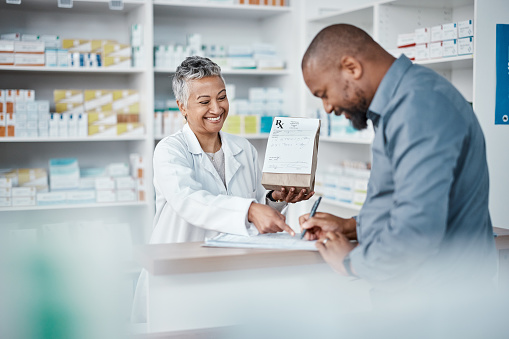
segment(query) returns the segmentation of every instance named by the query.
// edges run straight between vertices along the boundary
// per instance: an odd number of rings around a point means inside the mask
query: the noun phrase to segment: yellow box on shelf
[[[121,123],[117,124],[117,135],[120,136],[140,136],[144,135],[145,131],[144,130],[144,125],[140,123]]]
[[[103,57],[131,57],[132,53],[132,50],[131,45],[114,43],[112,44],[109,43],[102,46],[102,53]]]
[[[103,67],[116,68],[127,68],[131,67],[131,58],[129,57],[104,57],[103,63]]]
[[[90,125],[88,128],[88,135],[91,137],[108,137],[117,136],[117,126],[118,125],[115,124],[111,125]]]
[[[129,111],[123,113],[134,113],[139,112],[139,106],[140,96],[138,90],[114,90],[113,93],[113,102],[112,106],[114,110],[123,110],[127,108]],[[137,107],[138,111],[131,111]]]
[[[55,107],[57,113],[61,113],[78,114],[84,113],[84,105],[81,103],[56,103]]]
[[[233,116],[228,116],[225,122],[224,123],[222,130],[227,133],[234,134],[240,134],[241,132],[241,116],[237,115],[231,115]]]
[[[242,116],[243,120],[243,128],[244,126],[243,133],[246,134],[255,134],[259,133],[259,116],[251,115],[249,116]]]
[[[84,99],[85,111],[89,112],[90,111],[95,110],[99,108],[102,110],[103,106],[110,104],[112,104],[113,100],[113,91],[109,90],[84,90]]]
[[[56,104],[61,103],[83,103],[84,99],[83,92],[82,90],[54,90],[54,101]]]
[[[84,53],[99,52],[104,45],[109,44],[113,44],[117,42],[113,40],[98,40],[76,39],[62,39],[62,48],[70,51],[68,52],[82,52]]]
[[[88,124],[89,126],[96,125],[116,125],[118,121],[117,118],[117,114],[114,112],[88,112]]]

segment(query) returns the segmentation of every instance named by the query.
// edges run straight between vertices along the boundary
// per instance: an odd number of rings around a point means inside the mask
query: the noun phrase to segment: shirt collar
[[[185,123],[182,129],[184,136],[187,142],[189,152],[195,154],[200,154],[204,152],[202,149],[196,136],[187,123]],[[242,148],[230,140],[229,135],[220,131],[220,135],[222,142],[222,146],[225,154],[230,153],[235,155],[241,152]]]
[[[383,78],[379,86],[369,107],[367,116],[377,125],[379,117],[384,115],[386,111],[385,109],[388,105],[394,93],[398,87],[404,75],[413,63],[404,55],[403,55],[396,59],[393,63]]]

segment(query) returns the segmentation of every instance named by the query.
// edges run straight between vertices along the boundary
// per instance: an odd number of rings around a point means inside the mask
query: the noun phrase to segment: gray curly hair
[[[189,81],[201,79],[207,77],[218,76],[225,82],[221,72],[221,68],[215,63],[208,58],[197,56],[192,56],[186,58],[177,68],[172,81],[172,86],[174,94],[177,100],[183,103],[184,107],[187,107],[189,96]]]

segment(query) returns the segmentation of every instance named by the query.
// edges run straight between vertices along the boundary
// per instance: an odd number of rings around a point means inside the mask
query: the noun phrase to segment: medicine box
[[[410,33],[398,34],[397,39],[397,47],[399,48],[415,46],[416,44],[416,36],[415,32]]]
[[[458,37],[458,33],[457,24],[455,23],[449,23],[447,24],[443,24],[442,27],[442,40],[444,41],[448,40],[457,39]]]
[[[25,187],[13,187],[12,190],[12,196],[15,197],[22,197],[31,196],[35,197],[35,196],[37,192],[36,187],[32,186],[29,186]]]
[[[106,168],[106,172],[109,176],[114,177],[124,177],[129,175],[129,165],[126,163],[110,163]]]
[[[14,58],[14,64],[18,66],[44,66],[45,64],[45,55],[43,54],[33,54],[15,53]]]
[[[17,54],[40,54],[44,59],[45,46],[44,42],[32,41],[15,41],[14,44],[14,52]]]
[[[92,113],[93,111],[89,112],[88,113],[88,124],[91,125],[113,125],[117,124],[117,114],[113,112]]]
[[[458,38],[471,37],[474,35],[473,25],[473,21],[471,20],[466,20],[464,21],[459,21],[458,24]]]
[[[113,92],[110,90],[84,90],[84,101],[85,111],[90,111],[102,106],[109,104],[113,102]]]
[[[436,25],[438,26],[433,26],[431,29],[431,38],[430,42],[438,42],[443,40],[442,27],[442,25]]]
[[[12,205],[13,207],[18,206],[32,206],[36,205],[36,197],[34,196],[21,196],[23,197],[18,196],[16,197],[12,197]]]
[[[115,188],[120,190],[121,189],[133,189],[136,187],[136,183],[133,177],[129,176],[123,176],[121,177],[116,177],[115,180]]]
[[[415,42],[418,46],[418,44],[422,44],[429,43],[430,41],[430,29],[427,27],[421,27],[423,28],[419,28],[415,29]]]
[[[114,90],[113,93],[113,100],[112,107],[115,111],[119,110],[123,110],[124,108],[128,108],[136,104],[139,104],[140,98],[139,92],[135,90]],[[131,111],[128,113],[137,113]],[[139,108],[139,105],[136,106]]]
[[[75,158],[58,158],[54,159],[50,159],[49,163],[50,179],[50,184],[51,190],[66,190],[77,189],[79,186],[79,171],[78,160]]]
[[[103,60],[103,65],[104,67],[115,68],[130,68],[131,66],[131,58],[129,57],[104,57]]]
[[[106,57],[131,57],[132,55],[132,49],[130,45],[124,44],[106,44],[102,46],[102,54],[103,58]]]
[[[66,202],[70,204],[76,204],[95,203],[96,201],[96,190],[92,190],[88,189],[90,190],[78,190],[65,192],[66,196]]]
[[[116,201],[117,198],[115,190],[99,190],[101,191],[96,191],[96,202],[101,203],[117,202]]]
[[[58,103],[54,105],[57,113],[75,114],[79,114],[84,113],[84,105],[81,103]]]
[[[429,56],[432,60],[434,58],[439,58],[443,57],[443,47],[442,42],[433,42],[429,44]]]
[[[117,126],[117,135],[120,136],[140,136],[144,135],[145,132],[144,125],[140,123],[118,123]]]
[[[112,177],[108,176],[104,176],[106,177],[99,177],[95,178],[95,188],[97,191],[102,190],[111,190],[115,189],[115,181]]]
[[[83,103],[84,101],[84,96],[83,91],[79,90],[54,90],[54,100],[55,104],[60,103]]]
[[[120,189],[116,191],[117,198],[115,199],[120,202],[121,201],[125,202],[126,201],[136,201],[137,199],[136,189]]]
[[[473,37],[468,37],[464,38],[458,39],[458,55],[466,55],[473,54]]]
[[[104,137],[117,136],[117,125],[89,125],[88,128],[88,136],[95,137]]]
[[[37,193],[36,200],[37,198],[37,205],[42,205],[40,206],[49,205],[65,204],[66,202],[66,192],[48,192],[44,193]]]
[[[443,57],[450,57],[457,56],[458,54],[457,44],[457,40],[455,39],[451,40],[447,40],[443,41]]]

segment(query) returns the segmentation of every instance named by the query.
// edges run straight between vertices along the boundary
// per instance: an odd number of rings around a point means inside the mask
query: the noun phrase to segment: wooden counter
[[[306,265],[323,264],[323,260],[318,252],[306,251],[273,250],[257,249],[219,248],[205,247],[201,246],[203,242],[191,242],[193,243],[164,244],[144,245],[135,250],[135,260],[139,263],[152,275],[163,275],[197,273],[265,268]]]

